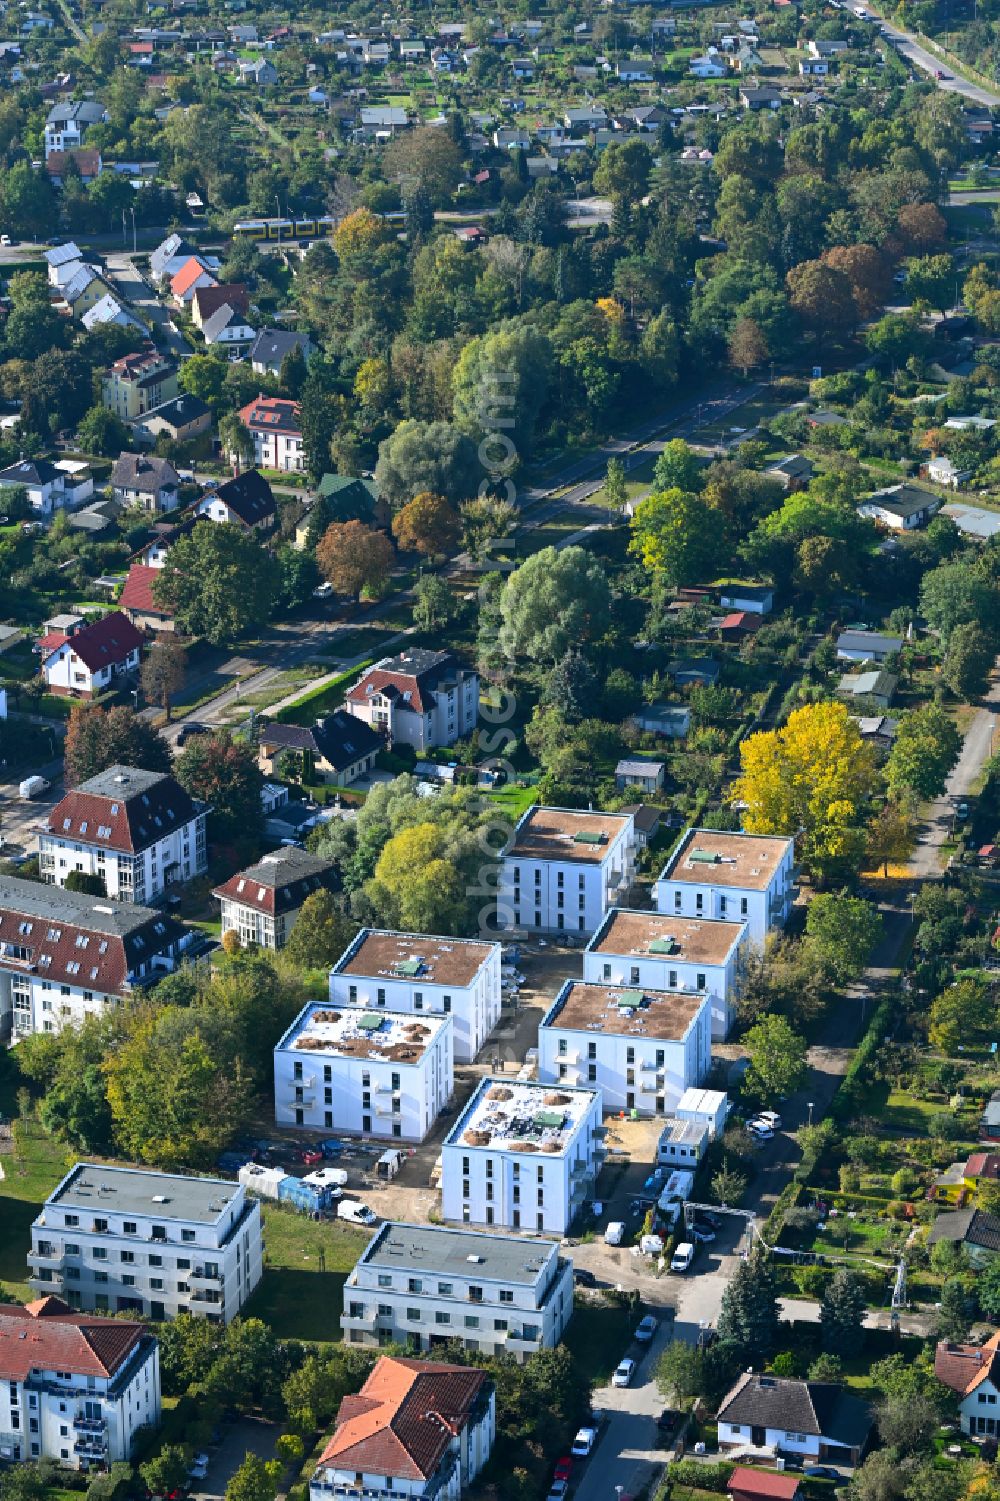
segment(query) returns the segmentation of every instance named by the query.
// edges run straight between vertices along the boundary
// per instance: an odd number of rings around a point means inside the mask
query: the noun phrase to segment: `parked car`
[[[669,1443],[681,1419],[681,1412],[666,1407],[660,1414],[657,1420],[657,1425],[664,1443]]]
[[[579,1429],[573,1441],[571,1448],[571,1455],[576,1458],[584,1458],[589,1456],[597,1440],[597,1427],[586,1426]]]
[[[711,1227],[704,1225],[700,1225],[697,1221],[689,1227],[689,1232],[693,1239],[697,1243],[710,1243],[715,1241],[716,1237],[716,1233]]]
[[[314,1148],[304,1148],[299,1153],[300,1161],[304,1164],[310,1166],[315,1166],[321,1163],[324,1159],[322,1151]]]
[[[807,1465],[802,1472],[806,1478],[817,1478],[841,1483],[845,1483],[845,1478],[833,1467],[826,1465]]]
[[[589,1270],[585,1268],[574,1268],[573,1277],[575,1285],[590,1288],[596,1288],[598,1284],[595,1275]]]
[[[763,1110],[758,1113],[756,1119],[771,1127],[773,1131],[781,1130],[782,1125],[782,1118],[777,1112],[770,1110]]]
[[[567,1494],[569,1487],[567,1479],[557,1479],[552,1482],[549,1490],[547,1501],[563,1501]]]
[[[756,1118],[746,1123],[746,1131],[758,1140],[763,1141],[772,1139],[774,1135],[774,1130],[767,1122],[760,1118]]]
[[[563,1480],[568,1481],[571,1475],[573,1466],[573,1459],[569,1456],[564,1456],[557,1461],[554,1470],[554,1478],[557,1480]]]
[[[195,736],[208,734],[212,732],[208,725],[197,722],[187,722],[181,726],[177,739],[177,748],[183,748],[187,741]]]
[[[630,1385],[636,1369],[636,1362],[630,1358],[624,1358],[615,1369],[612,1379],[612,1385],[617,1388],[624,1388]]]
[[[655,1315],[650,1314],[643,1317],[635,1331],[634,1338],[641,1343],[649,1343],[654,1338],[658,1324]]]

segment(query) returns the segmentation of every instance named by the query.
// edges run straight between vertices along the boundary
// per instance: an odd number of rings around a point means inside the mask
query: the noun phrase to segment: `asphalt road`
[[[574,1501],[612,1501],[617,1487],[634,1496],[648,1484],[654,1472],[666,1462],[667,1452],[660,1449],[656,1419],[666,1404],[655,1382],[654,1374],[660,1354],[672,1337],[669,1321],[662,1321],[650,1346],[643,1347],[634,1343],[620,1354],[637,1360],[637,1369],[631,1385],[627,1388],[599,1387],[593,1393],[593,1406],[607,1413],[608,1419],[589,1459],[578,1462]]]
[[[868,9],[864,13],[866,19],[881,22],[884,38],[895,48],[898,53],[915,67],[928,74],[943,91],[956,93],[974,102],[987,106],[1000,105],[1000,93],[988,90],[954,72],[951,66],[928,51],[921,45],[915,35],[886,20],[876,10]]]
[[[942,869],[942,847],[951,834],[955,802],[973,791],[992,750],[997,723],[997,712],[1000,707],[1000,680],[994,680],[986,696],[977,710],[966,732],[958,760],[948,778],[944,796],[926,805],[919,840],[909,861],[908,870],[911,877],[920,881],[939,877]]]
[[[106,263],[110,281],[128,303],[153,324],[160,343],[179,359],[189,357],[193,351],[174,324],[169,310],[150,287],[127,253],[107,254]]]

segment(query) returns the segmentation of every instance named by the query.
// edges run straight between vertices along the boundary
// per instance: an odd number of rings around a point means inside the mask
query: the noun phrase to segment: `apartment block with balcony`
[[[344,1342],[367,1346],[404,1345],[415,1353],[431,1351],[451,1340],[459,1340],[467,1350],[489,1356],[508,1354],[521,1361],[542,1348],[556,1346],[573,1312],[572,1264],[555,1241],[437,1226],[390,1222],[381,1227],[359,1259],[345,1283],[341,1322]]]
[[[708,994],[696,992],[670,992],[567,980],[538,1028],[538,1079],[544,1083],[584,1085],[599,1088],[604,1112],[627,1111],[645,1116],[669,1113],[689,1086],[701,1084],[711,1066],[711,1006]]]
[[[107,1468],[114,1462],[131,1460],[138,1435],[160,1424],[161,1396],[158,1343],[141,1325],[80,1314],[53,1295],[25,1305],[0,1305],[0,1392],[6,1392],[0,1411],[0,1464],[51,1460],[64,1467],[84,1471]]]
[[[543,1084],[500,1077],[484,1078],[446,1139],[442,1149],[442,1215],[446,1221],[562,1236],[593,1193],[598,1172],[606,1157],[605,1131],[601,1122],[601,1096],[598,1089]]]
[[[112,1312],[133,1311],[153,1320],[170,1319],[184,1312],[226,1325],[239,1314],[261,1279],[263,1254],[261,1209],[241,1185],[225,1180],[77,1162],[50,1195],[31,1227],[30,1285],[43,1295],[55,1293],[75,1309]]]
[[[599,926],[607,909],[626,899],[634,878],[636,842],[633,816],[537,806],[528,809],[518,821],[513,839],[500,864],[497,915],[498,928],[548,932],[591,933]]]
[[[363,929],[330,971],[329,998],[335,1004],[424,1015],[451,1015],[454,1029],[454,1061],[472,1063],[501,1018],[501,947],[499,943]]]
[[[768,932],[785,925],[797,892],[797,871],[793,838],[689,828],[685,830],[654,887],[656,910],[670,915],[746,922],[751,943],[762,949]]]
[[[675,992],[695,991],[710,998],[712,1039],[724,1040],[730,1029],[747,954],[748,930],[746,921],[720,921],[621,908],[609,910],[583,954],[583,979],[591,983]]]
[[[423,1016],[355,1007],[336,1008],[326,1003],[308,1002],[274,1049],[275,1123],[355,1135],[372,1136],[417,1143],[424,1139],[453,1093],[453,1027],[450,1015]]]

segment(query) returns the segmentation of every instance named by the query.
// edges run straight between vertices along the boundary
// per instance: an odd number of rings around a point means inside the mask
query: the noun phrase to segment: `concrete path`
[[[248,1454],[253,1452],[266,1461],[275,1458],[275,1444],[280,1431],[278,1425],[259,1419],[245,1417],[226,1429],[217,1449],[211,1452],[207,1476],[201,1487],[190,1491],[191,1501],[222,1501],[227,1485]]]

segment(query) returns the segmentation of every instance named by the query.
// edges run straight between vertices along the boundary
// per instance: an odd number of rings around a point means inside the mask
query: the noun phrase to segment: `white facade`
[[[443,1015],[420,1019],[402,1013],[370,1012],[348,1007],[339,1012],[322,1003],[308,1003],[274,1049],[275,1123],[414,1142],[422,1141],[453,1093],[453,1034],[451,1017]]]
[[[42,1294],[54,1292],[75,1308],[112,1311],[135,1310],[155,1320],[187,1312],[226,1325],[240,1312],[259,1282],[262,1272],[261,1206],[247,1196],[244,1186],[224,1180],[77,1163],[55,1189],[31,1226],[30,1284]]]
[[[333,1003],[421,1015],[451,1015],[454,1031],[454,1061],[472,1062],[500,1020],[501,1008],[501,944],[363,929],[334,966],[329,979],[329,998]]]
[[[305,467],[304,443],[300,432],[276,431],[251,426],[250,430],[254,445],[254,463],[257,467],[289,472],[302,472]]]
[[[39,834],[40,873],[46,882],[62,887],[73,870],[102,876],[108,897],[141,905],[159,899],[171,885],[185,883],[205,873],[207,866],[207,810],[201,809],[192,818],[166,832],[146,847],[133,852],[103,847],[85,834],[97,834],[98,824],[80,834],[78,819],[76,837],[70,832],[62,833],[61,820],[50,819],[48,831]]]
[[[446,1221],[563,1235],[594,1189],[597,1174],[606,1154],[601,1116],[601,1096],[598,1090],[545,1085],[488,1076],[481,1084],[446,1139],[442,1151],[442,1214]]]
[[[74,1360],[72,1354],[59,1359],[52,1336],[63,1321],[56,1313],[31,1314],[27,1311],[12,1319],[0,1308],[0,1325],[10,1360],[0,1356],[0,1387],[6,1388],[6,1403],[0,1414],[0,1462],[52,1460],[63,1467],[84,1471],[130,1460],[138,1433],[160,1425],[161,1397],[158,1344],[149,1335],[142,1335],[109,1375],[66,1369],[67,1365],[94,1363]],[[26,1377],[17,1350],[19,1340],[30,1340],[37,1348]],[[72,1336],[62,1348],[72,1350]]]
[[[593,933],[609,908],[625,898],[634,880],[636,843],[632,814],[606,814],[533,806],[519,819],[511,846],[500,863],[496,920],[500,928],[552,932]]]
[[[55,650],[43,663],[42,671],[48,690],[58,695],[89,697],[97,696],[111,686],[114,679],[138,670],[141,649],[137,645],[118,660],[93,669],[76,653],[72,638]]]
[[[366,670],[357,684],[348,691],[344,706],[348,712],[386,734],[391,744],[407,744],[420,751],[452,744],[475,731],[479,710],[479,674],[460,666],[448,653],[413,649],[397,657],[385,659]]]
[[[761,949],[769,931],[784,926],[795,898],[797,874],[793,838],[781,836],[764,836],[697,829],[686,830],[655,885],[656,910],[665,914],[746,923],[750,940]]]
[[[746,921],[691,920],[670,915],[615,907],[608,913],[583,954],[583,979],[587,982],[646,988],[658,991],[696,991],[710,998],[712,1038],[724,1041],[732,1024],[749,934]]]
[[[413,1352],[429,1351],[444,1340],[459,1339],[467,1350],[490,1356],[508,1354],[521,1360],[540,1349],[557,1345],[573,1311],[572,1262],[560,1255],[558,1243],[442,1227],[391,1223],[381,1227],[351,1272],[344,1289],[341,1323],[345,1343],[376,1346],[392,1343],[406,1346]]]
[[[662,1115],[671,1111],[687,1088],[704,1080],[711,1066],[711,1004],[706,994],[616,989],[571,980],[565,982],[538,1030],[538,1077],[541,1082],[579,1084],[599,1088],[604,1112],[630,1111],[643,1115]]]

